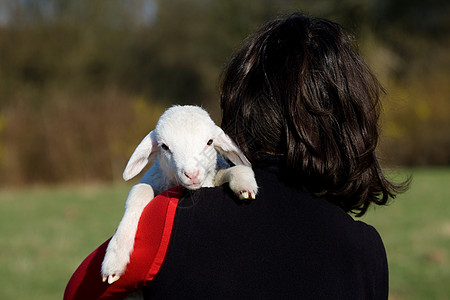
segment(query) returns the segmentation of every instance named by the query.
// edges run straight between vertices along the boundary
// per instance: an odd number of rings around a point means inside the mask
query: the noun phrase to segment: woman
[[[107,242],[87,258],[75,273],[68,285],[65,295],[67,299],[120,297],[143,286],[146,299],[272,299],[287,298],[310,299],[388,299],[388,267],[382,240],[374,228],[351,218],[349,212],[362,216],[371,204],[383,205],[405,186],[393,185],[384,177],[375,154],[378,135],[379,98],[383,89],[357,52],[353,48],[349,39],[338,24],[322,19],[294,14],[269,23],[248,39],[226,67],[222,78],[221,107],[223,112],[222,127],[235,141],[252,163],[260,190],[256,200],[248,203],[237,202],[227,186],[200,190],[194,193],[184,193],[178,188],[154,199],[141,217],[134,252],[125,274],[113,285],[102,283],[98,272]]]

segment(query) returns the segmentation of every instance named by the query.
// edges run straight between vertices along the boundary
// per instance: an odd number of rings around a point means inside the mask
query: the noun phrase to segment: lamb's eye
[[[169,147],[165,144],[161,144],[161,148],[166,151],[170,150],[169,149]]]
[[[207,143],[208,146],[212,144],[213,143],[213,139],[210,139]]]

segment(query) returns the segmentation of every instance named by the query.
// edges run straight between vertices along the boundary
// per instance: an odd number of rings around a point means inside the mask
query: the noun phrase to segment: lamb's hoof
[[[121,231],[117,231],[111,239],[109,243],[102,263],[101,270],[101,274],[103,282],[107,282],[111,284],[119,280],[120,276],[124,274],[130,259],[130,251],[126,249],[133,249],[133,243],[128,239],[122,238]],[[117,246],[121,243],[121,247]]]
[[[112,274],[114,275],[104,276],[103,278],[103,282],[108,282],[108,284],[111,284],[117,281],[118,279],[119,281],[120,275]]]
[[[253,191],[251,191],[243,190],[239,192],[239,199],[244,200],[248,200],[252,199],[252,200],[256,198],[256,193]]]
[[[124,257],[116,254],[118,253],[114,251],[107,251],[105,258],[102,265],[102,278],[103,282],[107,282],[109,284],[116,282],[123,274],[125,270],[126,266],[128,262],[122,258]]]

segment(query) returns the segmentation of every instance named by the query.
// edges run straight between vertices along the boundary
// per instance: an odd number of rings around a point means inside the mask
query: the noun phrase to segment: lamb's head
[[[129,161],[123,175],[126,181],[138,174],[155,154],[157,154],[160,167],[170,181],[180,184],[191,190],[201,188],[205,183],[211,182],[216,170],[217,158],[217,151],[227,158],[236,165],[251,165],[231,139],[226,135],[220,127],[216,126],[206,111],[197,106],[173,106],[164,112],[153,131],[146,136],[136,149]]]
[[[217,153],[214,147],[214,140],[220,133],[214,123],[206,112],[199,107],[191,106],[175,106],[166,111],[161,117],[155,128],[155,137],[160,150],[158,154],[159,162],[162,169],[172,181],[177,182],[190,189],[196,189],[201,187],[207,179],[211,177],[211,173],[215,171],[217,162]]]

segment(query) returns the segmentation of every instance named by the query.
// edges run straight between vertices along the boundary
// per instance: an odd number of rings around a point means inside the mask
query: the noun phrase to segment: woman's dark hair
[[[222,127],[235,141],[252,163],[257,165],[260,161],[260,153],[278,154],[282,157],[284,179],[292,184],[304,187],[316,196],[323,196],[348,212],[353,212],[360,216],[364,214],[371,203],[382,205],[408,185],[395,185],[384,176],[375,153],[378,137],[378,121],[380,109],[380,97],[385,91],[352,44],[350,39],[339,25],[326,19],[310,18],[300,14],[294,14],[287,17],[270,22],[247,40],[241,50],[237,52],[226,67],[222,75],[221,93]]]

